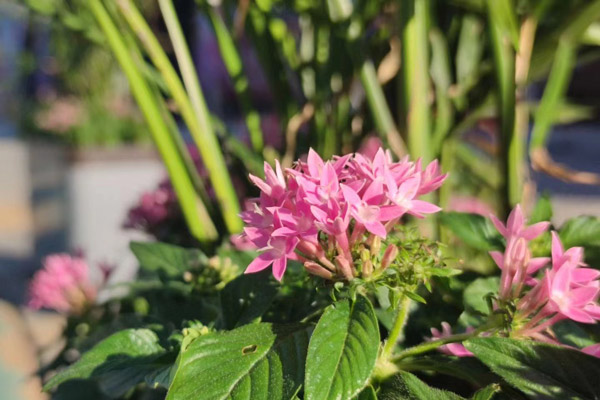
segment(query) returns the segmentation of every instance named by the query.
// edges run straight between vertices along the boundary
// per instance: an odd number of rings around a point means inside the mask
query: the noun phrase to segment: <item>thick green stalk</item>
[[[439,28],[433,28],[430,33],[430,38],[432,51],[431,70],[431,76],[435,84],[436,106],[435,126],[433,132],[432,142],[433,146],[433,153],[435,157],[439,156],[446,138],[450,130],[454,123],[454,109],[449,93],[452,82],[450,62],[448,47],[445,37]]]
[[[545,147],[551,128],[557,115],[557,111],[563,100],[572,72],[575,61],[576,51],[576,46],[569,40],[565,38],[560,40],[555,54],[554,61],[549,78],[540,103],[535,113],[535,119],[531,137],[530,150],[532,154],[537,150]]]
[[[433,159],[431,140],[431,115],[428,97],[430,93],[429,76],[429,49],[428,26],[429,0],[404,0],[402,14],[405,19],[403,25],[403,56],[402,60],[404,75],[404,96],[407,113],[407,139],[409,151],[413,158],[421,157],[426,164]]]
[[[191,233],[200,241],[215,239],[218,234],[204,206],[197,194],[175,145],[170,136],[169,129],[162,117],[160,108],[154,100],[153,94],[133,60],[126,45],[113,21],[100,0],[88,0],[90,8],[106,38],[109,45],[129,81],[132,93],[139,105],[167,169],[185,218]]]
[[[261,127],[261,122],[259,113],[253,108],[248,89],[249,87],[248,80],[243,70],[242,61],[234,42],[222,18],[216,10],[209,6],[207,10],[209,16],[215,32],[222,59],[231,78],[236,92],[242,108],[253,149],[260,155],[263,149],[263,133]]]
[[[407,321],[408,312],[410,307],[411,299],[405,295],[400,302],[399,306],[400,306],[393,326],[384,345],[381,356],[382,360],[388,360],[400,336],[403,332],[404,327]]]
[[[366,93],[367,101],[375,122],[378,131],[384,140],[386,140],[396,155],[400,157],[406,154],[406,147],[399,133],[394,121],[389,107],[384,95],[383,90],[377,79],[377,74],[374,66],[372,60],[365,60],[360,67],[360,78]]]
[[[242,224],[238,216],[239,212],[239,204],[221,151],[220,146],[210,122],[210,116],[203,99],[201,90],[198,83],[197,89],[188,87],[189,97],[168,57],[142,15],[131,0],[117,0],[122,14],[138,37],[155,65],[160,72],[173,98],[177,104],[180,112],[199,150],[210,177],[212,185],[222,210],[223,218],[230,233],[240,232]],[[176,34],[170,34],[176,51],[186,43],[181,44],[179,39],[183,40],[183,35],[177,21],[171,21],[171,15],[167,13],[165,19],[168,28],[175,23],[179,28],[180,37]],[[194,76],[193,80],[197,81],[190,57],[189,62],[179,61],[183,77],[189,76],[191,68]],[[160,1],[161,9],[164,1]]]
[[[506,182],[503,191],[503,207],[505,212],[521,201],[522,191],[522,183],[520,179],[520,169],[524,160],[520,159],[522,145],[517,141],[521,138],[516,137],[514,124],[515,110],[515,51],[512,41],[512,23],[508,23],[506,15],[510,0],[488,0],[487,2],[494,61],[495,65],[501,132],[501,168],[506,177]]]

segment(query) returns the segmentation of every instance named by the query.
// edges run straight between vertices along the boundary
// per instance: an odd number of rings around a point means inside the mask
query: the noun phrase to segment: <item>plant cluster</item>
[[[565,249],[556,231],[549,236],[551,257],[533,255],[551,224],[542,221],[529,226],[519,205],[512,211],[505,225],[492,215],[490,223],[499,234],[482,238],[504,249],[489,252],[501,271],[500,277],[478,278],[460,289],[467,300],[458,321],[466,332],[454,335],[445,315],[435,310],[435,302],[449,301],[461,282],[460,271],[452,267],[443,246],[422,236],[416,228],[402,223],[407,215],[420,217],[440,211],[433,203],[418,199],[440,187],[446,177],[434,162],[425,167],[406,159],[396,162],[380,148],[371,159],[356,153],[325,160],[313,151],[289,168],[265,166],[265,178],[249,177],[260,190],[260,197],[249,200],[241,217],[248,223],[237,243],[258,248],[258,252],[237,250],[226,244],[210,258],[200,251],[162,243],[131,243],[142,269],[138,281],[127,284],[127,294],[98,304],[86,278],[87,266],[79,257],[51,256],[31,284],[32,304],[70,313],[67,347],[48,371],[55,370],[44,387],[60,399],[93,388],[101,398],[223,399],[227,398],[312,399],[465,398],[595,398],[599,393],[594,381],[600,369],[597,335],[585,330],[599,319],[600,272],[584,264],[582,247]],[[410,329],[432,321],[443,330],[431,329],[432,337],[411,338]],[[437,377],[448,375],[457,379],[431,381],[432,372]],[[475,215],[455,213],[464,217],[485,219]],[[66,299],[64,304],[42,299]],[[52,275],[54,284],[42,285]]]

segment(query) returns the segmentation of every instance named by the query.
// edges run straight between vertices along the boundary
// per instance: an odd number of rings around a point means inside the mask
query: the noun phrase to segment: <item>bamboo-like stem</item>
[[[407,115],[407,141],[409,152],[413,158],[421,157],[426,164],[433,159],[431,140],[431,123],[430,106],[428,98],[430,93],[429,70],[429,39],[428,34],[429,0],[404,0],[403,15],[405,19],[403,23],[403,55],[402,62],[404,74],[404,98]]]
[[[171,95],[177,104],[184,120],[199,150],[207,170],[221,208],[223,217],[228,230],[232,233],[239,232],[243,226],[239,216],[239,204],[221,151],[220,146],[210,122],[210,115],[206,107],[191,58],[187,49],[174,9],[170,1],[159,1],[177,55],[182,52],[181,47],[185,47],[186,57],[178,57],[179,65],[185,79],[194,81],[197,85],[188,86],[188,94],[183,86],[172,64],[148,24],[131,0],[117,0],[121,13],[140,40],[155,65],[161,73]]]
[[[249,85],[248,80],[243,70],[242,61],[234,42],[220,14],[213,8],[209,6],[207,10],[209,16],[215,32],[222,59],[231,78],[240,103],[253,148],[256,153],[261,154],[263,149],[263,133],[261,127],[261,121],[259,113],[253,108],[248,89]]]
[[[365,60],[360,67],[360,76],[361,82],[365,90],[368,104],[374,119],[378,131],[387,142],[392,150],[399,158],[406,154],[407,150],[394,121],[392,115],[381,86],[378,81],[376,70],[371,60]]]
[[[508,0],[488,0],[487,5],[490,24],[490,30],[498,91],[498,97],[501,132],[501,143],[502,153],[500,157],[502,173],[507,177],[502,191],[503,211],[505,213],[521,200],[522,184],[519,180],[520,149],[518,140],[515,136],[514,122],[515,104],[515,52],[509,30],[505,25],[503,14],[509,6],[503,3]]]
[[[132,93],[138,103],[166,167],[190,231],[198,240],[203,241],[215,239],[217,235],[216,229],[202,202],[195,191],[185,166],[170,135],[168,126],[161,117],[161,110],[154,100],[154,96],[132,58],[126,45],[117,28],[100,0],[91,0],[87,3],[105,36],[110,47],[129,81]]]
[[[405,325],[407,321],[408,312],[410,307],[411,300],[408,296],[404,296],[399,303],[399,309],[393,326],[384,345],[381,355],[382,360],[388,360],[399,338],[403,331]]]

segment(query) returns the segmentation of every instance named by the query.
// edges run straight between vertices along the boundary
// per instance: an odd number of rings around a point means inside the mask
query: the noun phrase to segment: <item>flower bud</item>
[[[353,280],[354,276],[350,262],[343,256],[339,255],[335,257],[335,263],[338,268],[338,271],[349,281]]]
[[[312,261],[306,261],[304,264],[305,269],[310,273],[319,277],[330,280],[333,279],[333,274],[329,271],[317,263]]]
[[[390,244],[386,249],[382,258],[381,265],[381,270],[384,270],[390,266],[392,262],[396,259],[397,256],[399,251],[397,246],[393,244]]]

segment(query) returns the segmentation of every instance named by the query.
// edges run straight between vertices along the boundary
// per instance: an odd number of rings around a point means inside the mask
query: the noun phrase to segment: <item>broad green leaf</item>
[[[201,336],[192,342],[180,356],[179,366],[167,395],[167,400],[263,399],[267,400],[290,399],[301,385],[304,372],[304,365],[310,329],[305,327],[278,326],[270,324],[262,323],[247,325],[232,331],[215,333]]]
[[[508,383],[534,398],[555,399],[587,399],[600,397],[600,386],[597,381],[600,374],[600,359],[585,354],[575,350],[531,341],[517,340],[505,338],[474,338],[465,343],[466,347],[480,360],[494,372],[504,378]]]
[[[446,226],[464,242],[468,245],[480,250],[487,251],[500,248],[502,247],[501,237],[489,220],[480,215],[474,214],[455,212],[446,212],[440,214],[440,222]]]
[[[577,246],[581,246],[585,247],[589,246],[600,245],[600,218],[589,216],[581,216],[569,220],[563,224],[559,231],[559,235],[566,249],[567,248]]]
[[[383,388],[381,393],[378,399],[385,400],[394,400],[398,399],[415,400],[464,400],[464,398],[454,393],[447,391],[433,388],[423,382],[414,375],[407,372],[401,372],[393,377]]]
[[[463,302],[466,311],[474,311],[480,313],[487,314],[489,311],[488,303],[485,297],[491,293],[497,293],[499,286],[499,277],[495,276],[491,276],[493,277],[479,278],[475,280],[464,289],[463,296]]]
[[[552,206],[549,194],[543,194],[537,201],[529,219],[529,224],[546,221],[551,221],[553,214]]]
[[[271,278],[271,271],[268,270],[253,274],[244,274],[239,276],[227,284],[220,293],[224,326],[229,329],[248,323],[261,316],[268,308],[277,294],[277,287]]]
[[[103,392],[114,397],[120,397],[132,387],[146,380],[154,381],[155,374],[173,362],[164,358],[169,356],[158,342],[158,336],[149,329],[127,329],[112,335],[95,346],[90,350],[84,353],[80,360],[68,368],[51,378],[44,386],[44,390],[49,390],[67,381],[75,379],[91,379],[96,381]]]
[[[191,268],[196,267],[207,260],[201,250],[193,249],[188,249],[164,243],[160,243],[130,242],[130,248],[140,263],[140,267],[148,271],[164,273],[169,276],[179,276]]]
[[[562,343],[580,348],[586,347],[595,344],[596,342],[579,324],[571,320],[565,320],[553,325],[552,330],[561,344]]]
[[[328,307],[321,317],[312,335],[309,346],[306,363],[306,372],[304,388],[306,400],[348,399],[356,395],[366,384],[374,368],[378,352],[380,339],[378,324],[373,308],[369,300],[359,294],[356,301],[344,300],[339,301]]]

